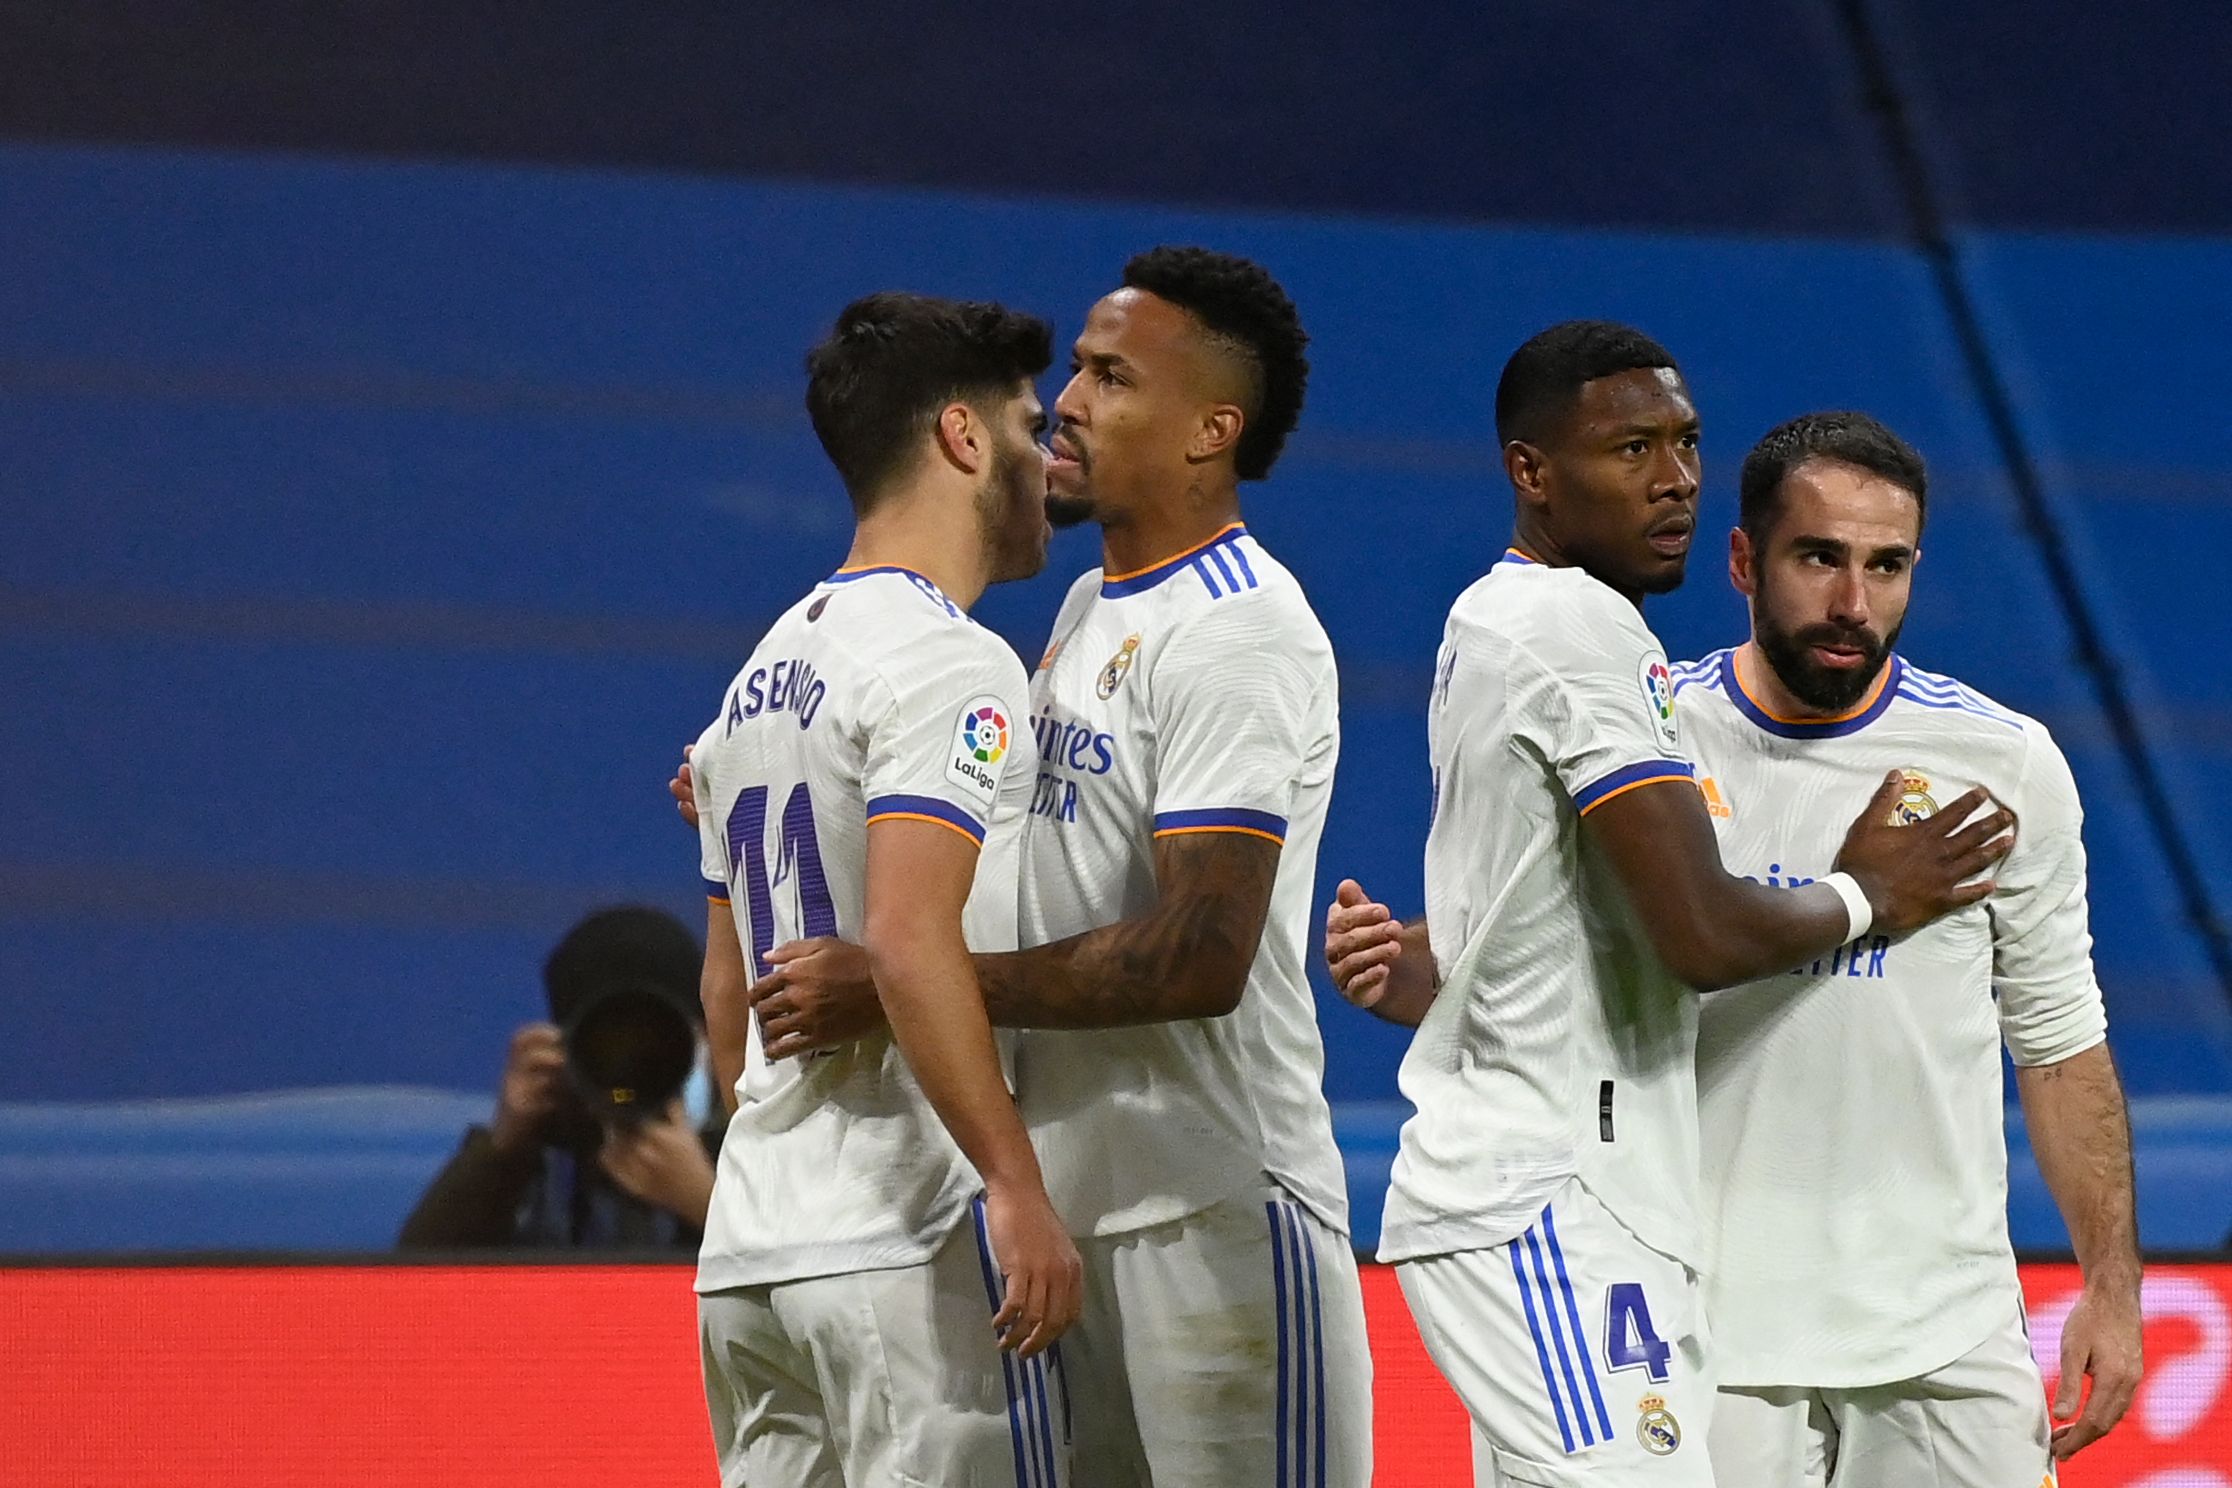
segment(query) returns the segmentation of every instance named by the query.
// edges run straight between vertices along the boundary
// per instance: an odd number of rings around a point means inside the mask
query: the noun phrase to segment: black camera
[[[696,1026],[672,997],[645,983],[623,983],[589,997],[563,1026],[562,1036],[569,1078],[587,1113],[602,1125],[626,1124],[661,1119],[670,1103],[681,1094],[697,1062]]]

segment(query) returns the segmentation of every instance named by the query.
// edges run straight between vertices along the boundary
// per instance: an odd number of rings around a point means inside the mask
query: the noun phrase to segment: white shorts
[[[1747,1388],[1722,1390],[1711,1434],[1711,1454],[1722,1482],[1733,1488],[2037,1488],[2056,1481],[2044,1384],[2017,1309],[1991,1336],[1963,1357],[1924,1376],[1890,1385],[1847,1389]]]
[[[1467,1408],[1473,1425],[1479,1483],[1550,1488],[1582,1483],[1650,1488],[1711,1488],[1714,1478],[1706,1447],[1715,1395],[1696,1275],[1633,1237],[1578,1180],[1568,1180],[1529,1229],[1503,1245],[1398,1262],[1397,1277],[1429,1354]]]
[[[1123,1235],[1078,1239],[1085,1266],[1085,1314],[1058,1348],[1075,1409],[1075,1484],[1090,1488],[1364,1488],[1371,1476],[1371,1366],[1359,1276],[1349,1239],[1322,1224],[1282,1189],[1272,1185],[1260,1197],[1225,1202],[1175,1222]]]
[[[997,1349],[990,1322],[1002,1290],[984,1231],[980,1201],[927,1264],[711,1292],[698,1298],[705,1391],[724,1488],[852,1488],[918,1484],[923,1488],[1064,1488],[1069,1483],[1068,1409],[1059,1368],[1049,1368],[1050,1353],[1024,1363]]]

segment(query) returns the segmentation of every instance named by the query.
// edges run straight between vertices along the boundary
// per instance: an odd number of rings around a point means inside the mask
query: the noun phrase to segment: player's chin
[[[1044,515],[1051,529],[1064,530],[1084,524],[1093,518],[1095,511],[1091,498],[1081,493],[1050,491],[1044,502]]]
[[[992,576],[992,583],[1002,583],[1027,579],[1040,573],[1046,567],[1052,528],[1042,520],[1031,533],[1018,535],[1002,554],[996,571]]]
[[[1670,593],[1680,588],[1685,581],[1689,554],[1686,550],[1678,555],[1665,555],[1653,552],[1637,573],[1635,586],[1642,594],[1651,595]]]

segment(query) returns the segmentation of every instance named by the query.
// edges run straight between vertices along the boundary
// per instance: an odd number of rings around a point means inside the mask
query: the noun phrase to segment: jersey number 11
[[[772,881],[767,871],[766,834],[770,787],[748,786],[740,794],[725,827],[732,871],[739,870],[746,902],[755,975],[763,978],[772,971],[765,958],[774,945],[773,889],[794,880],[799,912],[798,939],[837,935],[836,917],[821,859],[809,789],[802,781],[792,789],[783,808],[777,860]]]

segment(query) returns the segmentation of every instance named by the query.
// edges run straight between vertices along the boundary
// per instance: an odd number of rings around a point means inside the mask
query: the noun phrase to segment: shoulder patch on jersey
[[[970,700],[956,721],[947,775],[948,779],[980,794],[988,804],[995,798],[1002,768],[1011,744],[1011,723],[1006,706],[999,698],[987,695]]]
[[[1663,656],[1648,653],[1639,664],[1638,680],[1646,712],[1660,740],[1669,747],[1678,747],[1679,741],[1676,719],[1673,678]]]
[[[1138,649],[1143,639],[1141,632],[1134,632],[1127,637],[1099,674],[1096,684],[1096,695],[1103,700],[1110,699],[1122,683],[1132,667]]]

